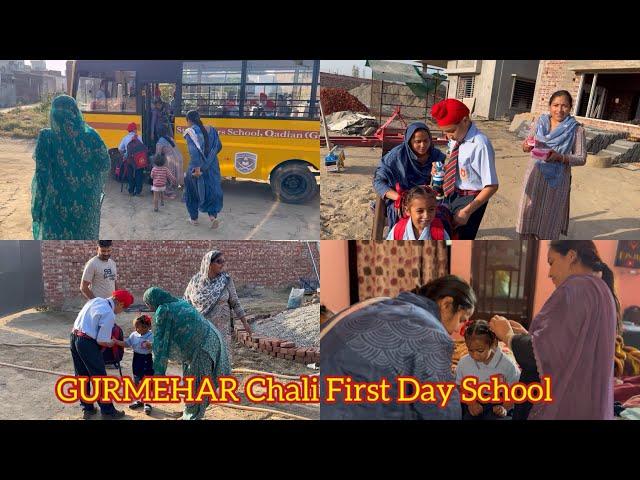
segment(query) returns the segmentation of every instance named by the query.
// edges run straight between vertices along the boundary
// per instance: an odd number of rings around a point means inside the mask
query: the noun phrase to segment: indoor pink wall
[[[618,297],[621,303],[622,310],[631,305],[640,305],[640,271],[636,274],[631,274],[629,269],[614,267],[614,261],[617,248],[617,240],[594,240],[603,261],[609,265],[614,272]],[[549,241],[541,241],[539,247],[539,255],[536,276],[536,284],[534,296],[534,315],[538,313],[555,288],[548,276],[547,254]],[[451,250],[451,273],[459,276],[467,281],[471,280],[471,263],[472,241],[454,241]]]
[[[622,311],[627,307],[631,305],[640,305],[640,271],[636,274],[631,274],[630,269],[624,268],[614,267],[614,263],[618,242],[614,240],[596,240],[594,241],[602,259],[614,272],[615,284]],[[534,299],[534,315],[538,313],[546,301],[554,290],[554,285],[548,277],[548,266],[547,261],[548,245],[548,241],[540,241],[538,267],[536,281],[536,289]]]
[[[469,240],[457,240],[452,242],[451,251],[450,272],[452,275],[456,275],[469,282],[471,278],[471,268],[472,246],[473,241]]]
[[[321,302],[331,312],[336,313],[350,306],[348,259],[348,244],[346,240],[322,240],[320,248]]]
[[[334,313],[350,306],[349,287],[348,256],[347,240],[322,240],[321,245],[321,303]],[[604,262],[611,266],[615,274],[617,292],[623,309],[634,304],[640,305],[640,274],[632,275],[629,269],[613,267],[617,245],[617,241],[611,240],[595,240],[597,247]],[[534,296],[534,315],[538,313],[555,288],[548,276],[547,254],[548,250],[548,241],[540,241],[539,256],[536,278],[536,288]],[[451,249],[451,273],[469,281],[471,277],[471,263],[472,241],[453,241]]]

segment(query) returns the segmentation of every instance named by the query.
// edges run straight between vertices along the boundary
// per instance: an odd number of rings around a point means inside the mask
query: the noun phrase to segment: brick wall
[[[224,252],[226,261],[225,268],[232,276],[237,286],[249,285],[276,288],[299,285],[299,278],[316,279],[306,242],[268,241],[114,241],[112,257],[118,266],[119,286],[140,293],[152,285],[159,286],[177,294],[182,294],[189,280],[199,269],[202,257],[208,251],[215,248]],[[67,300],[78,296],[81,277],[85,263],[96,254],[96,244],[92,241],[42,241],[43,278],[45,294],[45,303],[53,308],[61,308]],[[316,242],[310,242],[312,252],[319,272],[319,254]]]
[[[605,115],[608,120],[616,122],[626,122],[633,119],[636,110],[632,110],[636,94],[633,92],[625,92],[620,92],[614,95],[609,95],[606,102]],[[618,103],[614,103],[617,98]]]
[[[537,115],[548,112],[548,103],[551,96],[555,91],[561,90],[565,90],[569,91],[575,102],[578,96],[578,92],[580,85],[580,75],[572,71],[567,68],[567,60],[541,60],[540,62],[532,107],[532,112]],[[582,117],[577,117],[578,121],[586,126],[589,126],[607,131],[623,131],[635,136],[640,136],[640,126],[636,125],[621,123],[609,120],[589,119]]]
[[[351,77],[351,76],[320,72],[320,84],[321,88],[341,88],[347,90],[347,91],[357,87],[363,84],[371,84],[371,79]]]
[[[578,95],[578,90],[580,86],[580,76],[571,71],[566,68],[566,60],[541,60],[539,66],[538,74],[532,106],[532,112],[537,115],[541,113],[547,113],[549,109],[548,104],[551,95],[556,91],[561,90],[565,90],[569,91],[575,101]]]
[[[242,328],[235,328],[233,336],[238,342],[255,351],[275,357],[293,361],[304,364],[316,363],[320,364],[320,347],[297,347],[295,343],[284,339],[270,337],[259,335],[250,335]]]

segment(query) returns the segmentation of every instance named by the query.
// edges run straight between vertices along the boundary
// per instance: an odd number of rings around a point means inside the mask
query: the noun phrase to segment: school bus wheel
[[[313,174],[305,163],[295,161],[293,162],[288,162],[276,168],[272,173],[270,177],[270,182],[272,190],[276,198],[287,203],[303,203],[308,201],[315,197],[318,192],[318,187],[315,176]]]

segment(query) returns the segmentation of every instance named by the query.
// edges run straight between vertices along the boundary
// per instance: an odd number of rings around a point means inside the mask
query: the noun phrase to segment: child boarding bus
[[[109,149],[117,148],[131,121],[136,123],[144,143],[154,152],[155,145],[150,126],[155,100],[161,96],[176,146],[180,149],[187,168],[189,157],[183,133],[186,128],[186,112],[197,109],[204,124],[214,126],[220,134],[223,147],[218,156],[222,176],[269,182],[276,197],[285,202],[300,203],[313,199],[319,192],[319,111],[318,104],[319,60],[248,60],[194,61],[77,60],[67,62],[68,91],[76,100],[87,122],[96,129]]]

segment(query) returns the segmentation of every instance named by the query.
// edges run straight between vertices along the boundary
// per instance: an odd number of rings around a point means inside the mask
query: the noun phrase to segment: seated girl
[[[502,381],[510,385],[519,381],[520,371],[516,364],[498,348],[498,340],[494,333],[490,330],[488,321],[483,320],[470,320],[463,325],[460,333],[464,336],[468,354],[459,360],[456,370],[456,383],[460,386],[465,377],[476,377],[481,383],[490,381],[491,376],[497,375],[502,377]],[[499,404],[474,402],[469,404],[462,404],[463,420],[485,420],[508,419],[508,410],[513,406],[506,404]]]
[[[397,202],[401,205],[403,216],[390,230],[386,240],[450,240],[450,236],[446,227],[447,222],[438,216],[438,209],[436,197],[436,193],[428,186],[416,186],[410,190],[406,194],[401,193],[401,201]]]
[[[407,190],[417,185],[428,185],[431,180],[432,163],[439,161],[444,163],[446,155],[434,146],[431,134],[426,124],[419,122],[414,122],[408,126],[404,136],[404,142],[390,150],[381,160],[374,174],[373,185],[378,195],[385,199],[386,213],[389,226],[395,225],[400,214],[393,204],[401,195],[397,192],[396,184],[403,190]]]

